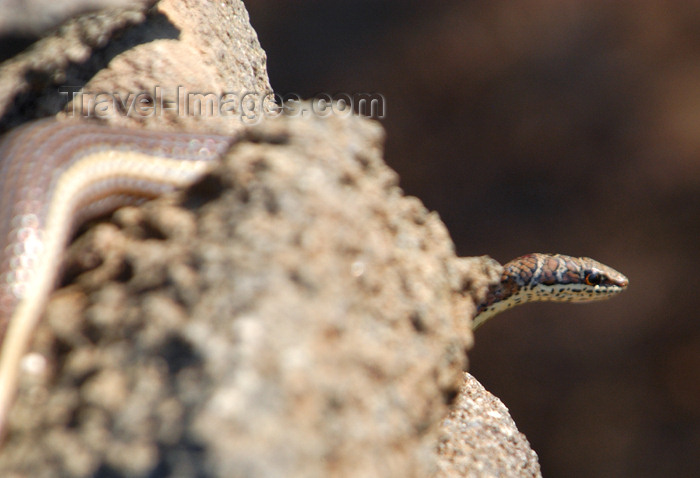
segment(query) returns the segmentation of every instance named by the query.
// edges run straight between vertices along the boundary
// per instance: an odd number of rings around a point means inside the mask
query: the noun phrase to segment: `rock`
[[[198,130],[231,134],[240,129],[243,123],[259,122],[264,118],[263,109],[270,109],[271,91],[265,67],[266,60],[242,2],[201,2],[186,0],[164,0],[150,11],[143,5],[124,9],[90,13],[69,21],[22,53],[0,65],[0,130],[5,130],[27,120],[54,114],[64,109],[62,116],[77,116],[121,126]],[[216,109],[207,108],[213,98],[217,100]]]
[[[541,477],[537,455],[531,448],[525,436],[519,432],[507,409],[499,399],[491,394],[470,374],[464,373],[464,382],[457,400],[449,414],[442,423],[437,453],[439,470],[433,478],[484,477]]]
[[[169,98],[176,85],[222,97],[253,92],[252,107],[241,101],[230,115],[130,115],[116,108],[100,119],[120,126],[214,131],[242,136],[217,169],[188,189],[137,208],[122,208],[109,221],[89,227],[68,249],[62,287],[54,293],[25,362],[18,399],[10,417],[9,434],[0,452],[0,476],[283,476],[287,477],[366,476],[424,477],[444,468],[443,458],[435,455],[439,424],[459,390],[472,338],[469,319],[475,303],[500,273],[489,258],[457,258],[445,225],[416,199],[402,195],[396,174],[382,162],[383,129],[376,123],[352,116],[320,118],[311,114],[271,118],[265,60],[241,2],[162,1],[155,10],[134,9],[90,14],[71,21],[24,53],[0,66],[0,105],[3,128],[64,109],[62,116],[91,113],[90,104],[63,103],[56,88],[63,83],[84,85],[89,93],[153,91],[152,103]],[[440,451],[446,450],[448,428],[443,427]]]
[[[447,411],[446,403],[458,388],[471,335],[459,308],[466,299],[455,288],[466,280],[443,224],[415,199],[404,197],[396,186],[397,176],[381,162],[382,129],[365,119],[281,119],[264,122],[230,152],[222,167],[179,196],[153,202],[141,209],[124,209],[114,217],[121,230],[110,224],[98,226],[74,245],[69,257],[105,257],[105,266],[78,276],[72,285],[56,293],[37,336],[35,352],[51,364],[45,375],[28,377],[11,418],[11,438],[0,458],[0,469],[30,463],[33,476],[49,469],[86,476],[104,469],[139,475],[181,468],[217,476],[325,476],[341,471],[344,476],[426,476],[431,468],[435,426]]]
[[[63,0],[59,2],[52,0],[26,0],[19,2],[7,1],[3,2],[3,14],[0,18],[0,36],[17,35],[27,37],[38,37],[44,32],[57,26],[75,16],[88,12],[103,10],[134,7],[140,4],[146,5],[154,2],[149,0]]]

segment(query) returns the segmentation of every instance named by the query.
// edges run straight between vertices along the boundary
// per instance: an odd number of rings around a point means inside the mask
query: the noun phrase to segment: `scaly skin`
[[[475,330],[493,316],[516,305],[528,302],[541,301],[581,302],[607,299],[625,290],[629,282],[626,276],[608,266],[589,258],[554,254],[533,253],[517,258],[505,264],[500,283],[491,287],[484,302],[479,305],[472,326]]]
[[[141,201],[187,185],[204,175],[215,161],[221,157],[238,138],[192,133],[171,133],[140,130],[128,130],[75,121],[40,120],[13,130],[0,141],[0,339],[4,337],[0,354],[0,437],[16,390],[20,363],[55,282],[64,248],[74,227],[80,223],[126,205]]]

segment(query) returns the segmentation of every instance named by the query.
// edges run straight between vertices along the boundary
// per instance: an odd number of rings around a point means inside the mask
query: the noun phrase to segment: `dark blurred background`
[[[382,1],[248,0],[246,4],[268,58],[269,75],[275,91],[310,97],[321,92],[378,92],[386,97],[386,161],[400,173],[402,187],[437,212],[448,226],[460,255],[488,254],[502,262],[528,252],[557,252],[594,257],[626,273],[632,282],[628,292],[609,302],[586,305],[535,304],[505,314],[478,331],[474,350],[470,354],[471,372],[505,403],[539,455],[545,477],[700,477],[700,218],[700,1],[655,1],[615,2],[584,0]]]

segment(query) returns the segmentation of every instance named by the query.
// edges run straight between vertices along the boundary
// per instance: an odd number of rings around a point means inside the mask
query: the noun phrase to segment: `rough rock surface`
[[[3,13],[0,17],[0,36],[20,35],[24,37],[39,36],[47,30],[55,27],[74,16],[87,12],[102,10],[133,7],[139,4],[153,3],[153,0],[63,0],[59,2],[55,0],[3,0],[0,5]]]
[[[456,416],[446,419],[441,448],[436,448],[439,425],[462,382],[471,335],[468,318],[489,282],[498,279],[498,268],[487,258],[458,259],[444,225],[416,199],[402,196],[397,177],[382,161],[383,130],[375,123],[357,118],[318,117],[271,119],[249,129],[216,170],[188,190],[141,207],[119,210],[110,221],[88,228],[68,250],[63,287],[54,293],[25,364],[20,393],[10,420],[10,433],[0,453],[0,476],[20,476],[429,476],[458,455],[443,437]],[[182,85],[216,93],[250,90],[264,98],[269,91],[264,58],[241,3],[166,1],[147,14],[139,10],[83,16],[0,68],[0,103],[5,128],[27,118],[55,113],[63,106],[54,88],[64,80],[80,78],[88,91],[141,91],[158,86]],[[104,120],[115,124],[230,132],[244,129],[239,117],[138,117],[116,114]],[[506,459],[523,462],[518,450]],[[509,469],[527,469],[514,463]]]
[[[0,464],[29,463],[32,477],[49,468],[83,476],[109,469],[138,474],[189,469],[224,476],[426,476],[431,467],[434,429],[459,385],[470,335],[464,315],[470,304],[459,293],[471,270],[456,260],[444,225],[415,199],[401,196],[396,177],[381,161],[382,130],[367,120],[291,119],[266,122],[251,133],[252,137],[232,149],[223,166],[178,198],[154,202],[142,209],[125,209],[115,217],[122,231],[109,224],[93,228],[88,240],[78,241],[69,270],[104,256],[105,266],[77,277],[75,285],[57,291],[35,345],[37,357],[45,357],[48,367],[27,381],[12,417],[12,439],[7,444]]]
[[[525,436],[518,431],[504,404],[496,397],[492,395],[471,375],[464,373],[465,379],[458,398],[446,419],[442,422],[438,448],[438,464],[439,470],[433,477],[438,478],[479,477],[541,477],[540,469],[536,453],[532,450]]]
[[[148,11],[145,6],[115,11],[91,13],[67,22],[52,35],[39,41],[26,51],[0,65],[0,130],[5,130],[27,120],[54,114],[65,108],[64,116],[80,115],[122,126],[215,131],[226,134],[240,129],[242,115],[248,124],[263,119],[262,109],[269,107],[271,89],[266,72],[266,57],[249,22],[247,11],[241,2],[201,2],[194,0],[164,0]],[[202,108],[201,114],[184,114],[184,103],[195,109],[196,96],[180,101],[182,95],[199,93],[231,99],[232,111]],[[72,101],[72,92],[61,93],[58,88],[67,86],[73,89],[82,88],[81,102]],[[151,102],[153,109],[134,110],[137,99]],[[182,103],[179,109],[157,107],[162,104],[170,106]]]

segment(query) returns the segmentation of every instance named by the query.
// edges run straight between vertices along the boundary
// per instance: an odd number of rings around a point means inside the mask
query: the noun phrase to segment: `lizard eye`
[[[597,272],[591,271],[587,271],[585,275],[585,283],[588,285],[593,286],[598,285],[605,279],[604,275]]]

